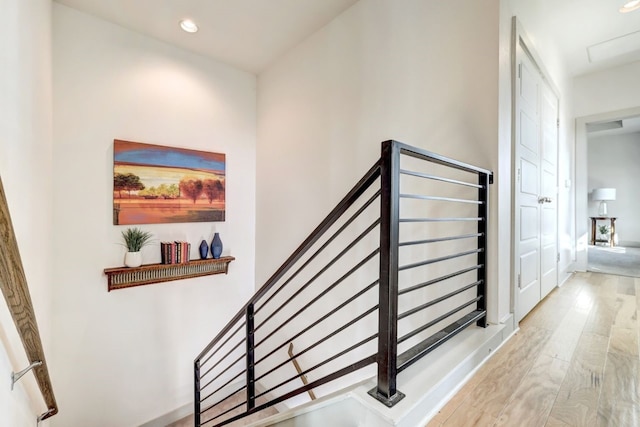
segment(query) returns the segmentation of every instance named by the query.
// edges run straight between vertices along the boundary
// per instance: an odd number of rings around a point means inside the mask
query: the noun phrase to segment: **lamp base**
[[[601,201],[599,206],[598,215],[601,216],[606,216],[607,214],[607,206],[605,201]]]

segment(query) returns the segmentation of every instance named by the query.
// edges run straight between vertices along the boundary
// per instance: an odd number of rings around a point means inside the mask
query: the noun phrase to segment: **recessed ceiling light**
[[[190,33],[194,33],[198,31],[198,27],[195,22],[189,19],[185,19],[185,20],[180,21],[180,27],[186,32]],[[639,1],[640,3],[640,0],[636,0]]]
[[[619,10],[622,13],[627,13],[636,10],[640,9],[640,0],[631,0],[624,4]]]

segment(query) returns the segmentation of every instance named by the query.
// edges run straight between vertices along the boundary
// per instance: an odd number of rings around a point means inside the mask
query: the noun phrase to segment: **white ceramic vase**
[[[138,252],[127,252],[125,255],[124,264],[128,267],[138,267],[142,265],[142,254],[139,250]]]

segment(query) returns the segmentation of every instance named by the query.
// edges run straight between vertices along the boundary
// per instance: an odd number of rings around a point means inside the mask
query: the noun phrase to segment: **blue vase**
[[[216,232],[211,243],[211,252],[214,259],[216,259],[220,258],[223,249],[223,245],[219,235],[220,234]]]
[[[206,241],[204,240],[203,239],[199,247],[200,258],[202,259],[206,259],[208,254],[208,245]]]

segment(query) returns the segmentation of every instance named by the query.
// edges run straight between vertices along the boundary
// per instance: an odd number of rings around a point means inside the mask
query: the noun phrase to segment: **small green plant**
[[[607,225],[601,225],[598,227],[600,235],[606,235],[609,231],[609,226]]]
[[[136,227],[137,228],[129,228],[121,233],[124,241],[124,245],[129,252],[138,252],[145,246],[151,243],[152,233],[144,231]]]

